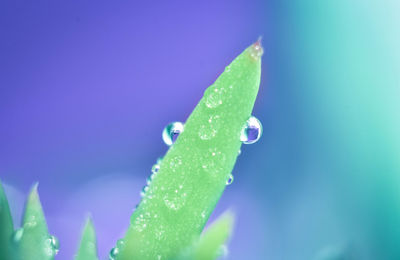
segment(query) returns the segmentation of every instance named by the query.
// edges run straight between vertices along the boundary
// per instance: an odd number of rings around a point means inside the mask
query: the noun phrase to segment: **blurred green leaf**
[[[35,260],[49,260],[53,259],[58,250],[58,242],[56,238],[48,234],[48,230],[45,218],[39,198],[37,190],[38,184],[35,184],[30,193],[27,200],[23,220],[22,227],[17,230],[13,238],[13,241],[16,247],[17,259],[26,260],[24,259]]]
[[[228,212],[222,215],[207,228],[204,232],[200,238],[180,259],[183,260],[215,260],[227,253],[225,251],[226,249],[225,244],[231,235],[233,227],[234,217],[232,213]]]
[[[10,245],[11,239],[13,232],[13,223],[7,198],[6,197],[1,181],[0,182],[0,259],[11,259],[11,250]]]
[[[88,218],[85,225],[82,235],[81,243],[80,244],[77,255],[76,254],[75,260],[98,260],[97,253],[96,236],[94,227],[92,222],[90,218]]]

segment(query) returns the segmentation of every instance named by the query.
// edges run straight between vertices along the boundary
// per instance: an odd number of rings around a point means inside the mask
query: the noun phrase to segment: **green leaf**
[[[214,222],[210,226],[202,235],[199,240],[199,241],[194,244],[194,246],[180,259],[185,260],[191,259],[192,260],[214,260],[223,255],[224,244],[226,243],[232,232],[234,217],[229,211],[221,216]]]
[[[155,260],[173,259],[184,249],[193,244],[199,236],[225,188],[227,180],[234,166],[241,145],[240,134],[245,123],[251,114],[258,91],[260,81],[262,48],[259,41],[249,47],[231,63],[214,83],[206,90],[204,95],[186,122],[184,130],[162,160],[157,174],[153,175],[140,204],[131,217],[131,224],[124,238],[124,245],[120,248],[116,259],[130,260],[134,259],[143,260]]]
[[[48,234],[48,230],[45,218],[39,198],[37,190],[38,184],[35,184],[32,189],[27,199],[22,226],[16,233],[13,238],[16,245],[18,255],[17,259],[44,260],[49,260],[53,259],[58,250],[58,242],[56,238]]]
[[[82,235],[82,237],[78,252],[75,258],[75,260],[98,260],[97,253],[96,236],[94,227],[92,222],[90,218],[88,218],[85,225]]]
[[[13,232],[13,223],[7,198],[6,197],[1,181],[0,182],[0,259],[11,259],[11,253],[12,253],[10,245],[11,239]]]

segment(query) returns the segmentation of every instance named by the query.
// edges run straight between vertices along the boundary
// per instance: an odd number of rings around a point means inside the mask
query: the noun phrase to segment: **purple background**
[[[398,92],[400,60],[398,32],[399,24],[396,0],[379,4],[372,1],[303,1],[94,1],[4,0],[0,2],[0,177],[5,186],[18,227],[25,197],[32,183],[40,181],[39,191],[48,222],[50,232],[60,239],[61,249],[57,259],[71,259],[76,249],[85,217],[90,211],[98,234],[99,254],[104,260],[117,239],[121,237],[129,224],[129,218],[153,163],[168,149],[161,141],[162,128],[171,121],[184,121],[198,102],[204,91],[216,78],[230,61],[261,35],[265,51],[260,91],[253,114],[264,124],[264,135],[258,143],[243,148],[234,171],[235,181],[226,190],[212,218],[231,207],[238,213],[235,232],[229,247],[229,259],[338,259],[350,253],[356,255],[355,259],[400,259],[400,231],[392,227],[400,227],[400,195],[396,183],[400,183],[398,158],[400,142],[397,137],[400,130]]]

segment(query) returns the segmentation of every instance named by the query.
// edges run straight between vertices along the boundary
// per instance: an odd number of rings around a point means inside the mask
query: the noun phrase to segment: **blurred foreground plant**
[[[226,185],[234,179],[231,173],[240,150],[241,142],[251,143],[259,139],[261,132],[261,125],[251,114],[258,91],[260,81],[262,48],[260,40],[249,47],[230,64],[215,82],[206,90],[204,95],[180,131],[180,134],[174,144],[172,135],[169,144],[173,143],[163,159],[159,160],[153,168],[153,173],[148,180],[148,186],[144,187],[141,201],[131,218],[131,224],[124,238],[118,241],[110,253],[110,259],[125,260],[137,259],[141,260],[188,259],[205,260],[218,258],[221,254],[221,249],[229,237],[233,224],[233,214],[226,213],[201,234]],[[2,188],[0,188],[0,259],[23,259],[40,260],[53,259],[58,249],[58,242],[55,237],[49,235],[37,192],[36,184],[28,197],[22,228],[14,231],[7,200]],[[75,259],[86,260],[97,259],[95,231],[89,219],[83,232],[80,248]],[[167,131],[167,135],[175,133]]]

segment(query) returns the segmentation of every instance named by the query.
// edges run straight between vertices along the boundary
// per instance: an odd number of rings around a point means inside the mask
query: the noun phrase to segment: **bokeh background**
[[[237,214],[235,233],[231,241],[228,259],[331,259],[400,259],[400,33],[400,3],[396,1],[345,0],[329,1],[296,0],[290,1],[92,1],[6,0],[0,3],[0,177],[5,186],[18,225],[25,197],[31,185],[37,181],[50,232],[59,238],[62,247],[56,259],[71,259],[77,246],[85,216],[91,212],[97,230],[100,256],[105,259],[114,242],[122,236],[129,223],[129,217],[152,165],[168,149],[161,141],[161,130],[170,121],[185,121],[205,90],[233,58],[262,35],[265,50],[261,87],[253,114],[264,124],[264,135],[258,143],[244,146],[234,171],[235,182],[226,189],[213,218],[228,208],[233,208]]]

